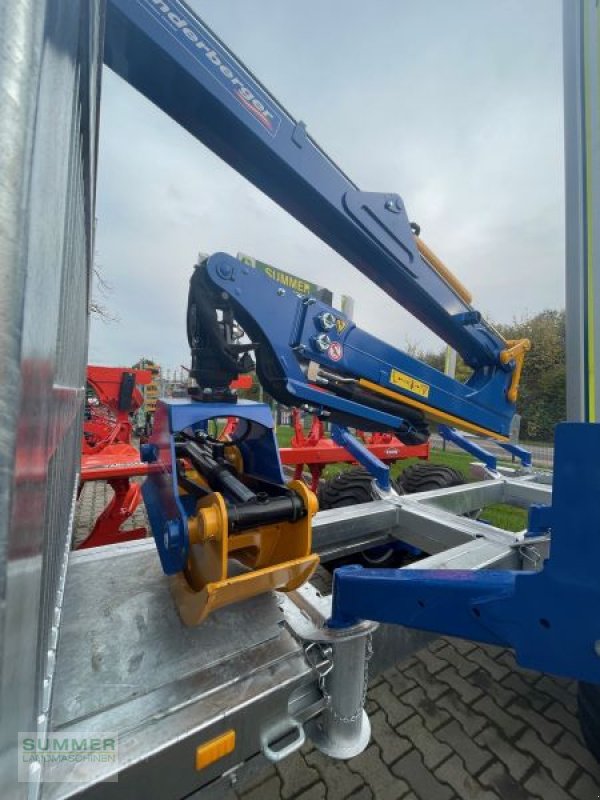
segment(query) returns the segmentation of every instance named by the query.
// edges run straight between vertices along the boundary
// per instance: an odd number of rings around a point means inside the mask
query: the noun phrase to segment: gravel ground
[[[600,796],[600,765],[591,757],[582,741],[576,715],[576,684],[517,667],[510,650],[478,645],[458,639],[440,639],[408,660],[374,679],[369,688],[368,708],[374,736],[363,754],[344,762],[328,760],[308,743],[301,751],[280,764],[235,785],[229,796],[252,800],[291,799],[313,800],[374,799],[431,800],[598,800]],[[81,494],[75,528],[75,542],[83,539],[109,498],[111,489],[99,482],[86,484]],[[148,524],[142,504],[129,526]]]

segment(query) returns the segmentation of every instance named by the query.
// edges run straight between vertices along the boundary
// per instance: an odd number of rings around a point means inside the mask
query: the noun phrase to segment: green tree
[[[526,357],[520,387],[517,408],[522,417],[521,430],[521,438],[545,441],[553,441],[555,425],[564,420],[566,416],[566,359],[565,336],[565,311],[545,310],[538,314],[507,325],[497,325],[498,329],[506,339],[529,338],[533,347]]]
[[[517,410],[521,417],[521,438],[530,440],[553,441],[555,425],[566,418],[566,363],[565,340],[565,311],[545,310],[533,316],[527,316],[508,324],[499,324],[494,327],[507,339],[529,338],[533,347],[526,357],[520,384]],[[445,352],[420,351],[413,345],[408,345],[407,352],[440,371],[444,370]],[[459,356],[457,360],[456,378],[463,383],[472,373]]]

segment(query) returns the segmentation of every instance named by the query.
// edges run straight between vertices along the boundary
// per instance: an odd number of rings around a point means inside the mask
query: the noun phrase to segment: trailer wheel
[[[578,711],[579,721],[583,737],[589,750],[598,761],[600,761],[600,685],[583,682],[579,682],[578,687]]]
[[[427,462],[413,464],[404,471],[399,478],[398,482],[406,494],[410,494],[461,485],[466,482],[462,473],[458,470],[447,466]]]
[[[333,478],[322,482],[319,491],[319,509],[324,510],[346,507],[375,500],[376,496],[373,490],[373,478],[368,471],[362,468],[353,468],[340,473]],[[368,567],[395,567],[405,562],[405,554],[399,551],[391,545],[384,544],[352,556],[326,563],[325,567],[331,570],[343,564],[358,561]],[[394,487],[399,494],[404,494],[402,487],[393,481]]]
[[[364,468],[353,468],[341,472],[331,479],[323,481],[319,488],[319,509],[324,510],[345,507],[352,505],[369,502],[375,498],[372,486],[373,478]]]

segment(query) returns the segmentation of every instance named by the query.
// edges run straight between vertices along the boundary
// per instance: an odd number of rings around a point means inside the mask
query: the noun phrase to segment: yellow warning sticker
[[[390,383],[401,388],[401,389],[426,398],[429,396],[430,388],[428,384],[417,380],[406,374],[392,368],[390,375]]]
[[[336,327],[338,334],[340,334],[344,331],[347,326],[347,321],[340,318],[336,318]]]

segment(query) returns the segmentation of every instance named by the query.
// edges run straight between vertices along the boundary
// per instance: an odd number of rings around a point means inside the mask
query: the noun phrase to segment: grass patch
[[[526,528],[528,515],[526,509],[504,504],[495,504],[485,508],[480,515],[480,519],[488,522],[494,526],[508,531],[517,532]]]
[[[495,504],[484,509],[480,518],[499,528],[514,532],[522,530],[527,527],[527,510],[504,504]],[[454,468],[462,474],[466,482],[471,482],[473,478],[470,470],[470,464],[476,459],[472,456],[466,453],[436,449],[432,449],[429,460],[430,462]],[[277,438],[280,447],[289,447],[294,434],[293,427],[280,425],[277,429]],[[323,478],[328,479],[345,470],[354,467],[348,463],[335,463],[327,466],[323,472]],[[392,477],[395,478],[411,465],[419,461],[416,457],[397,461],[392,467]]]
[[[291,426],[283,425],[279,425],[277,428],[276,434],[279,447],[289,447],[294,434],[294,430]]]

